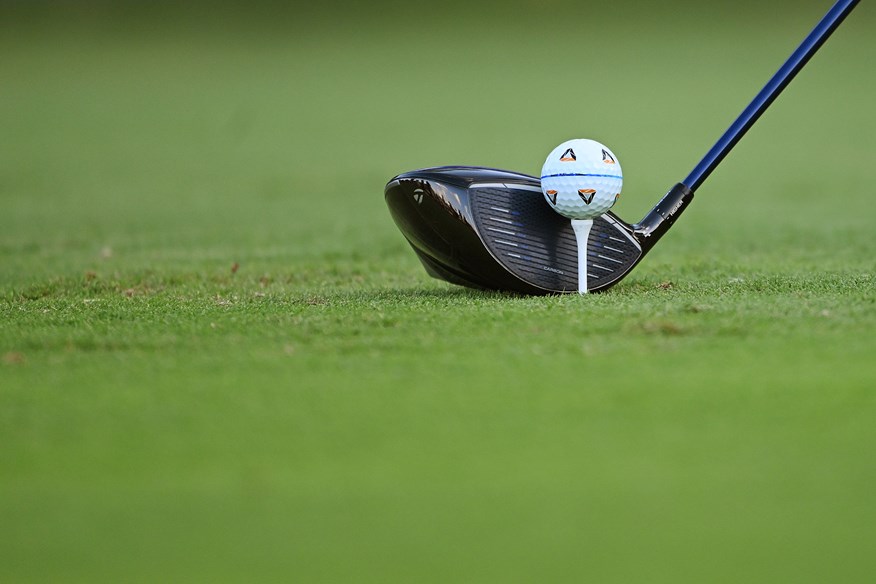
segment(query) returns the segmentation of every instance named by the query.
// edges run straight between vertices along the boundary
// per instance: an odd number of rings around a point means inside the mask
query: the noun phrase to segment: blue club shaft
[[[694,192],[700,186],[796,75],[800,71],[851,11],[855,8],[860,0],[839,0],[828,12],[797,49],[711,149],[682,183]]]

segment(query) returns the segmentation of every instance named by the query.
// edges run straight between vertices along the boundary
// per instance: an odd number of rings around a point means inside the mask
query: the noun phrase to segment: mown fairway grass
[[[330,10],[275,15],[203,11],[115,14],[8,12],[0,24],[0,581],[481,582],[868,582],[876,569],[872,548],[876,532],[876,320],[873,164],[875,154],[873,7],[862,6],[704,187],[675,229],[623,283],[602,296],[527,298],[463,290],[428,279],[386,213],[381,187],[395,172],[431,165],[469,162],[537,173],[545,153],[562,140],[582,134],[607,142],[621,157],[627,179],[618,214],[635,221],[690,168],[825,10],[821,2],[797,2],[780,23],[749,4],[617,4],[591,10],[585,50],[571,4],[551,13],[527,3],[432,13],[401,5],[339,16]]]

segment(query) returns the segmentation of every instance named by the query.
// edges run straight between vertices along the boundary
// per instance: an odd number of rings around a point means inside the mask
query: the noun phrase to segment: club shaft
[[[705,180],[804,66],[855,7],[860,0],[839,0],[828,12],[802,43],[706,155],[682,183],[694,192]]]

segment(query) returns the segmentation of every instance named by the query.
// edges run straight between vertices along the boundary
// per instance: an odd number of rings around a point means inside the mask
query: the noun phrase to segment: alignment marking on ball
[[[623,176],[621,175],[595,174],[587,173],[560,173],[556,174],[545,175],[540,177],[542,179],[548,178],[563,177],[585,177],[608,178],[614,178],[618,179],[623,180]]]

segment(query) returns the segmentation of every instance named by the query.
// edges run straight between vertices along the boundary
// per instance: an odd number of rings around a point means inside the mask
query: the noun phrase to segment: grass
[[[871,9],[862,6],[703,188],[679,225],[623,283],[602,296],[527,298],[459,289],[428,278],[390,220],[380,192],[394,172],[436,164],[471,162],[534,173],[555,143],[579,134],[601,139],[619,153],[627,179],[618,214],[634,220],[689,169],[821,13],[820,2],[800,3],[780,27],[715,5],[642,6],[621,2],[590,15],[606,25],[591,29],[586,50],[564,59],[580,24],[526,2],[503,8],[449,6],[425,19],[417,7],[390,4],[379,18],[363,12],[336,20],[328,9],[260,14],[167,8],[153,16],[96,5],[97,15],[71,7],[55,16],[19,5],[0,26],[0,372],[0,581],[339,581],[864,582],[873,574],[876,382],[876,302],[872,236],[873,82],[861,69],[876,56]]]

